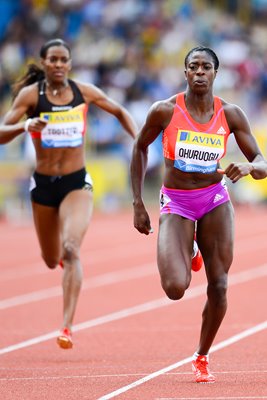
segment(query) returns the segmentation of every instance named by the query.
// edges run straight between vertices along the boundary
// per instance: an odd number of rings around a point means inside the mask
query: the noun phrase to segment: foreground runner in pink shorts
[[[186,90],[165,100],[154,103],[149,112],[145,123],[135,141],[131,165],[134,213],[134,227],[147,236],[151,231],[150,219],[142,198],[142,191],[146,170],[148,150],[149,145],[163,132],[164,175],[160,196],[161,212],[159,226],[157,258],[162,287],[170,299],[177,300],[182,298],[191,281],[192,252],[195,234],[204,261],[207,280],[207,299],[202,315],[202,323],[199,342],[192,361],[192,368],[195,374],[195,380],[199,383],[213,383],[216,379],[209,369],[209,351],[225,315],[227,307],[227,283],[228,273],[233,257],[233,208],[223,178],[224,173],[234,184],[241,178],[250,174],[255,179],[264,179],[267,175],[267,165],[252,133],[246,115],[238,106],[226,102],[213,94],[213,84],[219,69],[219,60],[212,49],[204,47],[192,48],[185,58],[185,78],[187,82]],[[232,162],[225,170],[221,170],[219,162],[225,156],[227,140],[232,132],[240,149],[248,161],[241,163]]]

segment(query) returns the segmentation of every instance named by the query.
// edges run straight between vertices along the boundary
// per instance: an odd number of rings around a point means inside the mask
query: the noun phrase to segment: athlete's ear
[[[185,78],[186,81],[187,79],[187,74],[186,70],[184,70]]]

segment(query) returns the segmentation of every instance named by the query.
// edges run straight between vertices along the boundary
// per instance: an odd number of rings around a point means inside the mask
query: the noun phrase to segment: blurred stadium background
[[[25,70],[25,66],[32,61],[38,61],[39,50],[44,41],[57,37],[65,39],[72,48],[73,67],[71,77],[86,82],[92,82],[126,107],[133,115],[140,127],[143,123],[150,105],[155,101],[165,98],[185,88],[183,59],[192,46],[201,45],[212,47],[218,55],[221,64],[215,86],[216,94],[242,107],[249,117],[254,133],[265,156],[267,150],[267,0],[198,0],[194,1],[170,0],[0,0],[0,122],[12,102],[11,87],[14,82]],[[114,118],[98,110],[92,106],[89,111],[87,149],[88,169],[95,182],[95,205],[102,210],[110,211],[130,203],[129,166],[132,144]],[[0,146],[0,217],[17,220],[30,214],[28,182],[35,160],[30,140],[25,133],[9,144]],[[229,184],[233,201],[239,204],[267,202],[267,180],[257,182],[247,178],[235,185]],[[146,195],[149,201],[157,201],[162,164],[160,139],[150,148]],[[231,160],[244,160],[232,138],[228,146],[228,159],[223,161],[224,167]]]

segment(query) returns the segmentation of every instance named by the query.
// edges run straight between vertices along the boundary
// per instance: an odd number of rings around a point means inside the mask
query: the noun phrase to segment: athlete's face
[[[187,63],[185,71],[185,76],[187,81],[190,88],[193,92],[201,93],[205,93],[209,91],[212,87],[217,72],[214,68],[214,62],[211,56],[207,52],[203,51],[194,51],[190,56]]]
[[[41,60],[44,70],[47,79],[51,82],[60,83],[58,82],[63,82],[66,78],[71,68],[71,60],[69,52],[64,46],[51,46],[47,51],[46,57]]]

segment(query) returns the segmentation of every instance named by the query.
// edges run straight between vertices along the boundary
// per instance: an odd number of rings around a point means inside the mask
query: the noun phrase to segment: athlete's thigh
[[[157,253],[159,271],[162,279],[170,279],[187,280],[189,273],[191,276],[191,264],[193,240],[195,226],[195,222],[175,214],[163,214],[160,218],[158,240],[158,249]]]
[[[70,238],[80,244],[88,228],[92,213],[93,205],[93,193],[89,190],[82,189],[72,191],[65,197],[60,206],[59,212],[60,218],[60,223],[62,239],[64,241]]]
[[[42,205],[32,202],[33,217],[36,231],[39,242],[44,258],[59,258],[60,254],[60,230],[59,217],[57,208]]]
[[[204,261],[208,278],[215,279],[227,273],[231,265],[233,258],[234,223],[234,213],[232,204],[230,201],[220,205],[204,216],[202,219],[198,221],[197,228],[197,236],[198,244],[202,254]]]

